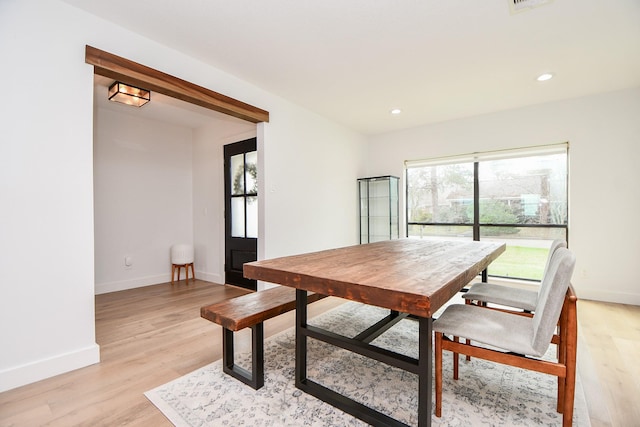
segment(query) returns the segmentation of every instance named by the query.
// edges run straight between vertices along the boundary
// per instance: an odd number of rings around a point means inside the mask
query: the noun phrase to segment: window
[[[568,185],[568,143],[550,146],[476,154],[449,158],[406,162],[406,192],[407,236],[436,239],[465,239],[497,241],[507,243],[507,251],[488,268],[488,275],[529,280],[541,280],[550,244],[555,239],[568,240],[568,205],[567,201]]]

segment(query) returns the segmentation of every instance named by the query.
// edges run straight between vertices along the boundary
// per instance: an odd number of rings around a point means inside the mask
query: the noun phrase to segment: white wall
[[[0,391],[12,388],[99,361],[99,349],[95,341],[94,312],[93,141],[93,68],[83,62],[86,43],[270,111],[271,123],[258,126],[259,162],[264,173],[259,178],[269,191],[262,192],[259,257],[357,243],[356,187],[355,179],[361,169],[364,138],[241,80],[189,57],[55,0],[2,0],[0,4],[0,55],[10,61],[10,66],[0,67],[1,80],[12,83],[3,87],[3,101],[0,105],[0,199],[3,205],[0,221],[0,268],[3,272],[0,311]]]
[[[95,286],[97,294],[170,281],[170,265],[169,247],[175,243],[193,243],[193,215],[192,160],[193,132],[189,128],[141,118],[130,111],[133,107],[121,105],[120,111],[113,111],[98,107],[94,125],[94,207],[95,229]],[[125,257],[130,257],[132,262],[130,266],[125,265]]]
[[[0,306],[0,390],[59,373],[73,366],[81,366],[98,361],[99,349],[95,342],[94,324],[93,259],[92,143],[92,76],[84,66],[47,66],[47,64],[78,64],[82,58],[82,46],[78,43],[76,29],[83,18],[72,13],[62,18],[71,24],[63,30],[58,19],[61,10],[57,3],[43,2],[2,1],[0,5],[0,55],[7,60],[0,70],[1,80],[7,82],[0,105],[0,201],[0,269],[3,273]],[[64,89],[69,89],[68,95],[61,96]]]
[[[310,120],[303,110],[297,110],[286,116],[273,115],[272,120],[264,126],[264,147],[257,147],[264,157],[259,162],[264,161],[264,176],[259,176],[259,191],[266,196],[260,203],[259,210],[266,223],[259,231],[259,244],[266,243],[267,247],[259,248],[259,258],[269,258],[359,243],[358,230],[358,217],[357,179],[364,174],[364,146],[353,143],[355,136],[341,131],[341,127],[326,121]]]
[[[577,263],[573,281],[578,297],[630,304],[640,304],[640,288],[637,284],[638,273],[635,265],[640,254],[640,228],[636,224],[637,214],[640,210],[640,188],[636,185],[640,155],[640,89],[636,89],[597,95],[442,123],[381,135],[371,139],[367,171],[372,175],[390,173],[403,177],[403,161],[408,160],[570,141],[569,246],[576,253]]]

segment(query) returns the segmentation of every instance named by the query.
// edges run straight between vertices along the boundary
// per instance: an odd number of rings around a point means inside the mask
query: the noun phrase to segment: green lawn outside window
[[[488,274],[492,276],[497,276],[541,280],[548,255],[548,249],[544,248],[535,248],[519,246],[510,246],[508,245],[505,252],[497,259],[491,263],[488,269]]]

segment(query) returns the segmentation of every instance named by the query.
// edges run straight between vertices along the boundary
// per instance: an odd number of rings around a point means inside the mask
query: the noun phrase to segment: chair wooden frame
[[[454,379],[458,380],[458,355],[463,354],[499,363],[557,376],[558,378],[557,411],[563,414],[563,426],[567,427],[572,425],[575,390],[577,344],[577,297],[572,286],[568,286],[559,320],[559,331],[551,340],[558,345],[557,362],[541,360],[511,353],[506,353],[477,346],[467,343],[458,342],[458,337],[448,338],[440,332],[435,332],[435,363],[436,405],[435,412],[437,417],[442,416],[442,364],[443,350],[453,351],[454,363]]]

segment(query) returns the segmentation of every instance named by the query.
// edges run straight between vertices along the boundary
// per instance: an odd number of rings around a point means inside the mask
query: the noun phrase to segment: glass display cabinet
[[[360,235],[360,242],[361,244],[393,239],[399,238],[399,178],[394,176],[380,176],[378,177],[363,178],[358,179],[359,197]]]

